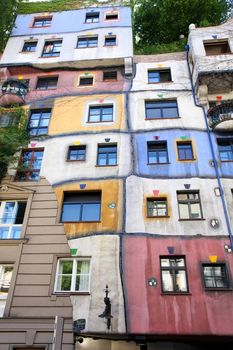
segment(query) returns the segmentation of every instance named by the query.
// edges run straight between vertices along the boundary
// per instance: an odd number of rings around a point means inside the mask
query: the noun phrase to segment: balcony
[[[219,130],[226,131],[233,130],[233,102],[227,102],[213,107],[208,110],[207,115],[209,122],[209,126],[214,130]]]
[[[22,81],[18,79],[10,78],[3,82],[1,89],[0,104],[1,107],[8,107],[14,105],[21,105],[25,103],[25,102],[24,98],[28,92],[28,86]]]

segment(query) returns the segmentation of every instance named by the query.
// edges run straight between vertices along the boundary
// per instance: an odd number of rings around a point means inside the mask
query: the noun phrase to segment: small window
[[[118,13],[108,13],[107,15],[106,13],[105,20],[111,20],[109,21],[113,20],[117,20],[118,18]]]
[[[116,44],[116,36],[109,36],[105,37],[105,46],[115,46]]]
[[[84,145],[79,145],[77,146],[69,146],[68,156],[68,160],[73,161],[85,161],[86,155],[86,146]]]
[[[160,257],[161,276],[162,282],[162,292],[165,293],[187,293],[188,291],[187,274],[186,269],[185,258],[183,257],[178,257],[172,256],[174,257]]]
[[[41,17],[35,18],[33,23],[33,27],[45,27],[50,26],[52,21],[52,17],[50,16],[48,17]]]
[[[103,72],[103,80],[106,81],[117,81],[117,71],[105,71],[107,72]]]
[[[192,146],[192,142],[190,141],[185,142],[181,141],[180,143],[178,140],[177,144],[178,158],[178,160],[182,161],[187,160],[194,160],[193,150]]]
[[[85,23],[95,23],[99,22],[99,12],[88,12],[90,13],[86,13],[86,16]]]
[[[22,227],[23,222],[25,213],[26,206],[26,202],[22,201],[1,201],[0,204],[0,239],[19,239],[21,235]]]
[[[89,292],[90,276],[90,259],[76,258],[74,259],[59,259],[58,262],[56,275],[55,292]]]
[[[168,163],[168,157],[167,142],[165,141],[157,141],[153,142],[147,142],[147,150],[148,160],[148,164],[161,164]]]
[[[42,77],[38,78],[37,84],[36,87],[37,90],[46,90],[55,89],[57,88],[58,76],[54,76],[56,77]]]
[[[177,193],[179,216],[181,220],[194,220],[201,219],[203,218],[201,205],[199,191],[178,191]]]
[[[101,191],[91,192],[72,192],[64,193],[64,198],[62,211],[61,222],[96,222],[100,221],[101,201]]]
[[[30,135],[33,136],[47,135],[48,131],[48,127],[51,115],[51,110],[49,109],[45,109],[47,110],[37,110],[31,111],[31,112],[28,129]]]
[[[202,270],[204,282],[204,285],[206,289],[214,289],[212,290],[221,289],[226,289],[230,287],[229,282],[228,274],[227,272],[226,265],[223,263],[219,264],[202,264]]]
[[[3,317],[8,294],[11,282],[13,271],[13,265],[11,264],[0,264],[0,317]]]
[[[165,101],[155,101],[151,100],[153,101],[146,101],[145,104],[146,119],[155,119],[172,118],[176,118],[180,115],[178,115],[178,110],[177,101],[173,100]]]
[[[107,145],[98,145],[98,146],[97,165],[101,166],[105,166],[116,165],[117,163],[117,145],[115,144],[109,144]]]
[[[233,161],[233,139],[231,138],[224,138],[222,139],[217,139],[219,154],[220,160],[224,162],[225,161]]]
[[[168,198],[147,198],[147,216],[150,217],[164,217],[168,216],[167,199]]]
[[[77,46],[77,48],[88,48],[97,47],[98,43],[98,36],[88,36],[84,37],[78,37]]]
[[[83,76],[85,77],[80,77],[79,84],[81,86],[86,86],[93,85],[93,76]]]
[[[21,155],[16,176],[16,181],[39,181],[39,177],[41,166],[43,155],[43,149],[37,149],[33,149],[23,150]]]
[[[108,122],[113,121],[113,105],[102,105],[98,106],[90,106],[89,109],[88,118],[88,122]]]
[[[0,128],[6,128],[4,127],[14,126],[18,125],[19,121],[19,116],[13,113],[2,113],[4,114],[0,114]]]
[[[25,42],[22,50],[24,52],[35,52],[36,50],[37,45],[37,41],[27,41],[29,42]]]
[[[227,40],[215,41],[217,40],[212,40],[210,41],[204,41],[204,45],[206,53],[207,56],[216,55],[220,55],[224,54],[231,53],[229,45]]]
[[[148,83],[154,83],[167,82],[171,81],[171,74],[170,69],[165,69],[161,70],[148,70]]]
[[[55,57],[60,56],[60,53],[62,45],[62,40],[58,40],[54,41],[46,41],[43,49],[42,56],[43,57]]]

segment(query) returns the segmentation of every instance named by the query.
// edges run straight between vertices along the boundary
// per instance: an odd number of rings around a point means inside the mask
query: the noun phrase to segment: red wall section
[[[230,278],[233,271],[233,254],[225,252],[224,248],[224,244],[229,244],[228,239],[214,238],[164,238],[136,237],[130,236],[123,239],[123,274],[126,302],[126,306],[128,322],[128,329],[129,333],[167,335],[165,334],[180,335],[232,335],[233,331],[233,294],[232,290],[224,291],[206,291],[203,286],[202,279],[200,262],[205,262],[209,263],[209,255],[218,255],[218,262],[223,261],[226,263],[229,271]],[[189,287],[189,295],[172,295],[162,294],[161,288],[160,269],[160,256],[173,256],[168,253],[168,246],[175,247],[174,255],[180,256],[185,256],[186,260],[187,272]],[[156,278],[159,284],[155,287],[148,286],[148,279],[152,277]]]

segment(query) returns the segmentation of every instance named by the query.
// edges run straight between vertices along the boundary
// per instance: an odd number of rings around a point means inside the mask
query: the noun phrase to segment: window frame
[[[168,204],[167,197],[163,196],[164,197],[148,197],[146,200],[146,204],[147,218],[164,218],[169,217],[168,206]],[[165,211],[166,209],[165,215],[159,215],[158,213],[160,209],[158,206],[159,202],[164,203],[165,203]],[[149,208],[149,205],[148,207],[149,202],[156,202],[156,204],[157,206],[153,208]],[[149,210],[152,209],[154,213],[154,210],[156,210],[158,215],[149,215]]]
[[[165,140],[162,140],[158,141],[147,141],[147,164],[150,165],[156,165],[169,164],[169,159],[168,152],[167,141]],[[161,162],[160,159],[160,152],[165,152],[166,150],[166,162]],[[150,153],[153,153],[151,152],[155,152],[156,154],[156,162],[150,162]],[[159,145],[163,145],[162,144],[167,147],[161,148],[159,148]],[[154,148],[156,149],[153,151],[153,146],[158,146],[158,148]],[[150,148],[151,146],[151,150]]]
[[[37,182],[41,179],[40,178],[41,165],[40,168],[33,168],[34,155],[36,152],[41,153],[42,151],[42,156],[39,160],[42,165],[43,158],[44,148],[28,148],[22,150],[21,153],[19,161],[15,178],[15,181],[24,182],[24,181]],[[29,159],[30,166],[29,167],[25,167],[25,170],[21,169],[21,166],[23,169],[23,155],[28,152],[30,152],[33,154],[32,155]],[[36,173],[38,174],[38,178],[36,180],[34,179],[30,179],[32,173]],[[20,174],[25,174],[25,180],[20,180],[19,175]]]
[[[49,15],[51,16],[42,16],[34,17],[32,27],[35,28],[50,27],[52,23],[53,16]],[[43,23],[40,25],[35,25],[35,24],[37,21]],[[46,23],[47,22],[49,23]]]
[[[61,39],[54,39],[48,40],[46,39],[44,44],[41,56],[43,58],[59,57],[61,52],[63,40]],[[46,53],[45,48],[48,46],[52,46],[52,50],[51,50],[47,52]],[[57,43],[60,45],[57,47],[61,49],[58,51],[54,51],[55,46],[56,48],[56,43]],[[50,45],[47,44],[51,43],[50,44]]]
[[[117,70],[115,71],[104,71],[103,74],[103,81],[106,82],[110,82],[119,80],[117,79],[118,73],[117,75]],[[111,74],[110,75],[110,77],[105,78],[107,77],[106,76],[107,74]],[[114,72],[114,76],[112,78],[111,76]]]
[[[112,123],[114,120],[114,103],[107,103],[101,104],[95,103],[97,104],[89,104],[88,107],[87,123],[93,124],[100,123]],[[110,120],[103,120],[103,116],[105,115],[103,112],[104,108],[112,108],[112,115],[111,113],[112,119]],[[95,115],[100,117],[99,118],[97,121],[92,121],[90,120],[91,114],[90,116],[90,111],[94,109],[99,109],[99,114],[97,114]]]
[[[108,143],[106,144],[98,144],[97,147],[97,157],[96,166],[101,167],[112,166],[116,166],[118,165],[117,160],[117,143]],[[106,157],[105,159],[106,163],[104,164],[99,164],[99,158],[100,154],[104,154]],[[110,154],[114,154],[115,156],[115,164],[109,164],[109,156]],[[106,149],[108,148],[112,148],[115,147],[115,152],[108,151],[104,152],[100,152],[100,148],[108,150]]]
[[[71,145],[68,147],[67,160],[69,162],[77,162],[86,161],[86,145]],[[78,159],[78,151],[77,154],[77,159],[70,159],[71,153],[72,150],[77,151],[75,150],[79,151],[83,150],[84,151],[84,155],[83,159]]]
[[[169,68],[164,68],[158,69],[154,68],[156,69],[148,69],[147,72],[148,84],[168,83],[170,82],[172,82],[171,71],[171,69]],[[153,79],[152,78],[151,79],[150,74],[154,74],[152,73],[158,73],[158,81],[149,81]],[[163,80],[163,74],[168,74],[168,80]]]
[[[229,137],[230,138],[226,137],[227,138],[217,138],[217,144],[218,148],[219,158],[221,162],[233,162],[233,138]],[[224,145],[219,144],[221,143],[220,142],[224,143],[228,143],[227,147],[231,148],[229,150],[221,151],[220,152],[220,147]],[[223,159],[220,154],[224,152],[231,156],[226,158],[229,158],[227,159]]]
[[[52,114],[52,109],[50,108],[46,109],[35,109],[30,110],[30,115],[27,128],[30,136],[33,137],[38,137],[46,135],[48,135],[49,126]],[[39,118],[33,120],[38,120],[38,126],[31,127],[30,124],[32,119],[31,119],[33,114],[40,114]],[[43,118],[43,113],[50,113],[49,118]],[[43,126],[39,125],[45,121],[43,120],[48,120],[48,124],[45,126],[41,125]],[[39,133],[40,130],[43,130],[43,128],[45,132]],[[36,132],[36,134],[31,133],[34,129]]]
[[[37,40],[32,40],[30,41],[25,41],[23,45],[22,50],[21,52],[25,53],[29,53],[36,52],[36,50],[38,42]],[[25,50],[25,48],[28,44],[32,44],[33,43],[36,45],[34,46],[28,46],[30,49],[30,50]],[[32,49],[30,48],[34,48],[34,50],[31,50]]]
[[[167,99],[169,100],[145,100],[145,120],[158,120],[171,119],[175,119],[180,118],[179,116],[179,112],[177,100],[171,100]],[[148,117],[148,110],[159,110],[160,112],[160,117]],[[165,113],[163,112],[167,109],[176,109],[176,116],[173,117],[164,115]],[[169,103],[171,104],[175,104],[175,106],[166,106],[163,107],[163,105],[167,104],[169,105]],[[150,107],[146,104],[150,104],[153,105],[154,103],[154,107],[150,106]]]
[[[177,201],[178,205],[179,221],[193,221],[204,220],[202,207],[201,203],[200,192],[199,190],[189,190],[183,191],[183,190],[181,191],[177,191]],[[199,206],[200,217],[196,218],[192,217],[191,205],[193,204],[197,204],[198,202]],[[187,204],[188,208],[189,218],[183,218],[181,217],[180,204]],[[179,200],[178,195],[181,194],[186,194],[188,197],[191,193],[191,195],[196,194],[198,195],[198,200],[194,199],[188,198],[184,200]]]
[[[176,255],[172,255],[166,256],[160,255],[159,260],[160,258],[160,271],[161,287],[161,291],[163,295],[166,294],[176,294],[181,295],[190,294],[189,290],[188,275],[187,265],[185,256]],[[183,291],[179,290],[176,290],[176,271],[185,271],[185,278],[187,290]],[[172,278],[173,290],[171,291],[164,290],[163,281],[163,271],[172,271]],[[184,266],[172,266],[170,262],[170,260],[178,260],[183,258],[184,262]],[[169,266],[162,266],[162,259],[169,259]]]
[[[196,160],[194,153],[193,143],[192,140],[187,140],[183,141],[179,140],[180,141],[176,141],[177,159],[179,161],[183,162],[188,161],[192,161]],[[188,147],[189,145],[189,148],[185,149],[179,149],[182,147],[186,147],[184,146]],[[188,157],[188,152],[192,153],[191,154],[191,158]],[[181,151],[184,152],[184,157],[181,156]],[[187,152],[187,156],[186,158],[186,154]]]
[[[115,35],[107,35],[106,37],[105,35],[104,46],[106,47],[110,47],[117,46],[117,36]],[[110,40],[114,39],[116,40],[112,41]]]
[[[58,295],[63,294],[81,294],[85,295],[90,294],[91,273],[91,257],[74,257],[76,258],[70,257],[63,257],[57,259],[56,270],[55,274],[54,289],[53,293]],[[58,287],[59,275],[67,275],[65,274],[59,274],[59,268],[62,261],[73,261],[72,271],[71,278],[71,286],[70,290],[58,290]],[[79,290],[75,290],[75,286],[77,277],[76,270],[77,272],[77,264],[79,261],[83,262],[87,261],[89,262],[88,281],[88,287],[85,291]]]
[[[83,22],[89,24],[92,23],[99,23],[100,19],[100,12],[98,11],[94,11],[92,12],[86,12],[85,17],[85,22]],[[98,19],[96,16],[94,18],[93,15],[98,15]],[[92,20],[88,20],[88,16],[90,19]],[[96,19],[98,20],[95,20]]]
[[[98,47],[98,34],[94,35],[79,36],[77,37],[77,41],[76,48],[79,49],[94,48]],[[86,42],[86,45],[84,46],[79,46],[79,42]],[[97,42],[94,45],[89,43],[95,40]]]
[[[53,90],[57,89],[57,85],[59,76],[57,75],[55,76],[44,76],[46,77],[41,76],[37,77],[37,80],[35,90],[42,91]],[[45,83],[45,88],[38,88],[39,83],[42,83],[40,82],[45,82],[46,84]],[[56,80],[56,85],[54,85],[50,87],[49,84],[51,80]]]
[[[222,261],[220,261],[215,263],[207,262],[201,262],[200,265],[202,279],[203,285],[203,289],[204,287],[205,291],[222,291],[227,290],[225,291],[232,290],[232,282],[230,276],[229,269],[226,262]],[[206,284],[206,279],[208,275],[206,276],[204,272],[204,267],[224,267],[225,271],[224,272],[225,276],[223,277],[225,280],[225,284],[227,284],[223,287],[217,287],[219,286],[208,287]],[[217,275],[212,275],[209,277],[214,278],[214,281],[216,285]],[[221,277],[223,276],[221,273]]]
[[[61,210],[60,221],[62,223],[92,223],[97,222],[95,223],[101,222],[101,217],[102,197],[102,192],[98,190],[99,191],[71,191],[73,192],[68,191],[63,193],[63,198]],[[85,216],[85,214],[86,214],[84,206],[88,206],[88,204],[90,205],[97,204],[99,207],[98,217],[94,220],[83,220],[83,211]],[[64,207],[64,203],[66,207],[70,205],[70,203],[74,205],[78,205],[76,206],[81,208],[79,209],[81,210],[77,209],[77,216],[79,217],[74,216],[73,220],[65,220],[63,219]],[[76,201],[68,201],[70,200],[65,201],[65,195],[69,196],[69,194],[71,195],[75,195],[77,196]],[[98,200],[94,200],[90,201],[88,199],[88,194],[98,194]],[[85,197],[86,194],[87,198],[85,201],[82,198],[82,202],[78,197],[80,194],[80,197]]]
[[[6,309],[6,306],[8,301],[9,293],[14,276],[14,263],[10,263],[0,262],[0,301],[1,305],[0,310],[0,318],[4,317],[4,313]],[[9,283],[8,280],[3,278],[4,276],[4,269],[8,267],[9,269],[9,267],[12,268]],[[4,280],[6,284],[7,283],[6,291],[2,290],[2,283],[4,287]]]
[[[81,87],[92,86],[94,85],[94,76],[92,75],[84,76],[86,75],[80,75],[79,78],[79,85],[77,86]],[[91,79],[92,81],[92,83],[90,84],[81,84],[81,81],[86,79]]]
[[[205,54],[207,57],[210,56],[216,56],[221,55],[232,54],[231,47],[230,47],[228,38],[224,38],[226,39],[219,39],[203,40],[203,43]],[[208,53],[208,47],[214,47],[220,46],[218,47],[222,47],[225,45],[226,47],[226,51],[219,53]],[[207,51],[206,49],[207,47]]]
[[[26,200],[8,199],[4,200],[0,199],[0,241],[3,239],[12,239],[16,240],[21,238],[24,222],[24,221],[26,214],[27,202]],[[7,216],[4,218],[4,214],[6,214],[6,207],[7,203],[14,203],[14,206],[11,218],[7,217]],[[18,216],[19,210],[19,203],[24,203],[23,216],[22,218]],[[9,230],[8,231],[5,237],[1,237],[4,233],[4,228]],[[3,219],[11,222],[2,223]],[[21,223],[15,223],[20,219]],[[14,233],[14,229],[16,230]]]
[[[119,19],[119,11],[113,11],[111,12],[106,12],[104,17],[104,21],[118,21]],[[117,18],[108,18],[106,17],[111,17],[113,16],[117,16]]]

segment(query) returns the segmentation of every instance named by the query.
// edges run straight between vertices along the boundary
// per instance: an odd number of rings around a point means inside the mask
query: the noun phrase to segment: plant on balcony
[[[19,107],[15,107],[10,109],[4,108],[0,108],[0,122],[2,117],[7,115],[9,122],[5,125],[0,123],[0,183],[5,175],[7,171],[8,166],[14,163],[18,158],[17,152],[21,151],[21,148],[26,147],[29,141],[29,137],[27,131],[27,113],[24,108]]]

